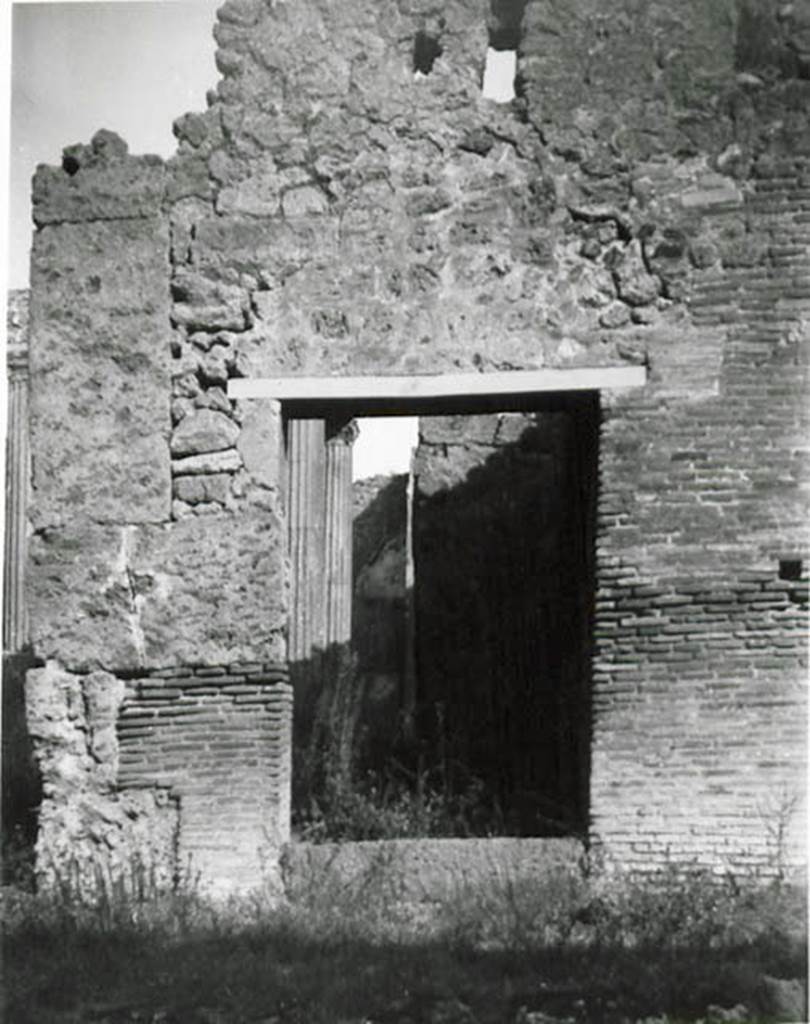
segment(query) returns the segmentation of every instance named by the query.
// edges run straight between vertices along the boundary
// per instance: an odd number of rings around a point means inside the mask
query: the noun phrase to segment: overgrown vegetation
[[[426,771],[406,772],[393,761],[382,769],[348,777],[330,776],[320,789],[299,801],[293,820],[293,828],[300,839],[312,842],[377,840],[414,837],[489,836],[505,834],[503,818],[487,799],[481,780],[472,777],[461,787],[447,785],[446,776]]]
[[[298,838],[311,842],[379,840],[412,837],[483,836],[505,834],[503,816],[487,795],[483,782],[462,765],[451,763],[441,750],[428,762],[421,742],[399,730],[393,745],[383,762],[370,756],[355,734],[355,716],[346,711],[354,681],[356,667],[350,656],[340,651],[333,654],[333,668],[329,677],[335,682],[312,714],[309,740],[294,745],[293,797],[293,830]]]
[[[386,750],[368,748],[368,738],[357,733],[356,664],[349,652],[337,649],[326,653],[330,667],[322,672],[331,684],[299,719],[307,723],[294,747],[292,827],[297,838],[313,843],[407,838],[488,837],[517,834],[491,787],[468,765],[449,753],[458,745],[439,703],[418,708],[419,727],[407,728],[401,720]],[[540,834],[573,834],[575,830],[561,808],[533,793],[534,802],[547,813]]]
[[[233,1022],[410,1024],[516,1024],[532,1012],[582,1024],[623,1024],[641,1020],[665,1022],[731,1019],[762,1022],[777,1019],[762,1001],[763,978],[803,978],[807,959],[804,892],[780,882],[754,887],[700,873],[668,873],[653,879],[616,879],[599,873],[563,870],[538,879],[503,869],[496,884],[483,889],[462,876],[441,906],[416,908],[403,901],[390,869],[388,848],[381,844],[378,858],[349,882],[324,871],[298,882],[291,900],[282,904],[265,894],[215,904],[193,887],[171,894],[119,884],[91,902],[6,888],[3,892],[5,978],[8,1022],[149,1021],[229,1024]],[[711,1007],[738,1008],[738,1017],[720,1018]]]

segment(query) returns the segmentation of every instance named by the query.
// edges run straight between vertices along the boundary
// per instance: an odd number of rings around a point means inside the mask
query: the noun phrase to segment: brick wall
[[[179,804],[178,868],[194,877],[227,879],[230,885],[246,888],[273,879],[275,851],[289,838],[292,694],[285,665],[240,663],[228,666],[166,669],[128,681],[118,720],[120,759],[118,786],[124,790],[139,788],[166,789]]]
[[[720,326],[724,335],[716,396],[666,395],[663,377],[642,398],[624,397],[606,408],[602,431],[602,486],[599,510],[599,592],[597,605],[592,800],[594,834],[623,863],[645,867],[667,855],[740,871],[772,872],[804,862],[807,637],[808,349],[807,317],[810,312],[808,158],[796,153],[788,159],[759,158],[750,188],[735,207],[745,230],[721,244],[713,267],[695,283],[687,299],[693,325],[710,331]],[[736,212],[703,210],[702,229],[710,233]]]

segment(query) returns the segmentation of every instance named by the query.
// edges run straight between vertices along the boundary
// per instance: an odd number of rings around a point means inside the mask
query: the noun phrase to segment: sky
[[[63,147],[79,142],[86,143],[99,128],[109,128],[124,138],[133,154],[154,153],[166,158],[175,151],[171,122],[185,112],[206,109],[205,93],[217,84],[212,31],[220,0],[108,0],[104,2],[13,3],[11,11],[11,101],[8,176],[8,219],[7,288],[27,288],[31,235],[30,180],[38,163],[59,165]],[[355,445],[354,478],[408,470],[411,450],[417,439],[417,420],[405,417],[385,420],[360,420],[360,435]],[[510,99],[515,56],[490,53],[484,84],[485,95],[498,100]]]
[[[161,0],[157,2],[124,2],[96,3],[14,3],[12,10],[12,78],[11,99],[9,287],[27,287],[31,230],[30,207],[30,179],[38,163],[60,164],[63,147],[78,142],[88,142],[97,129],[108,128],[123,136],[133,153],[155,153],[168,158],[176,149],[171,122],[184,112],[206,109],[205,92],[219,80],[214,61],[213,25],[220,0]]]

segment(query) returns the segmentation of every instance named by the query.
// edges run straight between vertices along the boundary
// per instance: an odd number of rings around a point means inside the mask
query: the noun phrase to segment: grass
[[[805,898],[800,890],[780,883],[752,889],[701,875],[667,875],[655,881],[567,875],[542,881],[508,876],[484,894],[460,880],[429,928],[401,904],[382,869],[347,885],[323,875],[300,889],[292,903],[277,907],[260,895],[215,905],[193,891],[172,894],[116,892],[90,905],[6,889],[3,898],[6,1017],[7,1024],[139,1021],[168,1024],[230,1024],[274,1021],[278,1024],[517,1024],[524,1008],[581,1024],[706,1020],[709,1005],[749,1007],[748,1021],[773,1020],[758,1007],[758,987],[763,974],[784,978],[805,977]]]

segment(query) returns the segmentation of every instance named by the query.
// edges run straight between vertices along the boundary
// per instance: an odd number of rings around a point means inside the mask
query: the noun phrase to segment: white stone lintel
[[[618,367],[586,368],[550,368],[498,372],[427,375],[332,377],[292,377],[230,379],[228,383],[228,396],[233,399],[263,398],[284,401],[319,401],[365,399],[410,399],[532,394],[546,392],[564,392],[642,387],[646,382],[646,369],[642,364]]]

